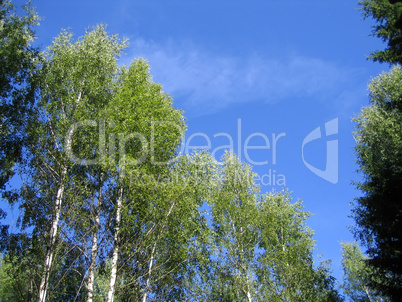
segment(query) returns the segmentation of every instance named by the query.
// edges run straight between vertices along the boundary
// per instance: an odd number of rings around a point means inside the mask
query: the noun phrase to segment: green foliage
[[[196,281],[192,293],[196,300],[221,301],[342,301],[342,297],[338,294],[334,279],[330,275],[329,264],[324,264],[314,269],[313,260],[314,241],[312,232],[306,225],[306,221],[309,215],[303,208],[301,201],[293,202],[290,193],[286,191],[261,195],[253,179],[254,175],[250,166],[240,163],[234,154],[226,153],[222,160],[223,164],[217,172],[216,184],[208,200],[210,208],[210,223],[212,227],[211,240],[207,249],[211,251],[209,263],[199,271],[202,287]]]
[[[35,37],[33,27],[37,25],[39,19],[29,3],[23,7],[25,13],[20,16],[16,14],[14,6],[11,1],[0,0],[0,138],[0,192],[11,202],[15,202],[15,194],[6,188],[6,184],[14,174],[15,163],[21,163],[23,147],[27,145],[26,134],[26,128],[30,121],[35,94],[37,90],[37,76],[40,60],[37,49],[32,47],[32,43]],[[25,285],[29,283],[26,271],[22,269],[24,261],[16,262],[13,266],[9,256],[5,255],[2,260],[2,286],[0,291],[2,301],[29,301],[32,291],[26,290]],[[15,240],[8,232],[8,226],[0,225],[0,249],[5,250],[14,244]],[[0,209],[0,219],[4,218],[6,213]],[[21,238],[21,242],[25,241]]]
[[[38,24],[39,18],[33,10],[29,3],[24,6],[25,11],[25,15],[19,16],[15,13],[15,9],[11,1],[1,0],[0,3],[0,121],[0,139],[0,189],[4,189],[4,185],[14,173],[13,168],[16,162],[20,162],[22,149],[25,144],[25,128],[29,119],[37,86],[36,80],[37,66],[39,62],[38,51],[31,46],[34,39],[33,27]]]
[[[145,294],[162,295],[162,299],[166,299],[166,294],[174,295],[175,291],[169,291],[164,288],[165,283],[171,286],[178,283],[175,273],[187,263],[187,246],[192,237],[192,231],[198,230],[194,224],[186,225],[180,217],[187,217],[191,221],[197,213],[197,202],[190,199],[191,192],[187,192],[184,184],[180,182],[182,175],[177,175],[179,181],[171,177],[176,174],[181,174],[176,170],[183,162],[174,163],[185,126],[182,112],[173,107],[171,97],[163,92],[161,85],[153,82],[149,72],[149,65],[145,60],[139,59],[132,62],[129,67],[121,70],[115,95],[104,112],[107,119],[107,124],[112,125],[106,129],[106,135],[110,139],[109,143],[114,143],[111,138],[118,138],[118,146],[109,147],[109,153],[102,163],[112,176],[111,180],[116,184],[113,195],[117,196],[119,191],[123,192],[122,197],[123,201],[121,207],[115,202],[111,204],[112,213],[121,213],[121,222],[114,220],[114,235],[118,232],[118,240],[114,242],[114,247],[119,249],[119,278],[116,288],[116,298],[129,301],[135,300]],[[158,267],[154,268],[154,263],[158,263]]]
[[[122,221],[121,242],[122,247],[120,264],[121,276],[117,297],[123,301],[137,301],[146,294],[156,299],[167,301],[180,299],[184,297],[186,289],[186,276],[192,275],[198,264],[203,261],[202,242],[206,240],[208,230],[206,222],[198,208],[202,205],[203,197],[210,188],[211,173],[214,169],[214,163],[210,156],[202,153],[191,156],[184,156],[177,159],[175,163],[166,174],[157,179],[150,177],[144,182],[132,183],[127,198],[129,202],[125,207]]]
[[[402,102],[402,69],[398,65],[388,73],[384,73],[370,82],[370,106],[363,109],[360,115],[355,118],[357,125],[356,140],[357,144],[356,151],[358,159],[359,169],[363,176],[363,180],[356,185],[365,194],[357,199],[353,214],[357,224],[355,234],[364,244],[368,248],[367,253],[370,258],[367,262],[372,268],[371,273],[379,278],[372,279],[370,284],[387,296],[394,298],[399,297],[402,293],[402,221],[401,217],[402,213],[400,198],[402,191],[400,184],[402,180],[402,122],[401,118]]]
[[[327,260],[325,261],[321,261],[315,272],[313,280],[314,285],[314,289],[313,293],[315,292],[316,297],[312,299],[319,301],[326,301],[337,302],[344,301],[344,297],[340,294],[336,280],[332,275],[331,264],[331,260]]]
[[[23,234],[12,234],[9,239],[9,244],[7,250],[7,254],[2,255],[0,266],[0,276],[1,280],[0,285],[0,301],[11,301],[15,302],[24,301],[36,301],[35,297],[38,285],[39,275],[35,268],[37,265],[32,248],[32,240],[27,236]]]
[[[116,169],[120,172],[125,169],[138,170],[145,168],[145,173],[152,174],[167,168],[170,160],[174,159],[177,154],[185,128],[185,122],[181,111],[173,107],[171,96],[163,92],[161,84],[153,82],[149,71],[150,67],[144,59],[138,59],[133,61],[127,69],[123,68],[120,74],[119,85],[115,95],[103,113],[111,126],[107,134],[118,134],[119,144],[116,148],[116,154],[110,153],[108,163],[110,168]]]
[[[116,301],[186,301],[190,300],[211,301],[341,301],[328,262],[315,267],[313,263],[314,235],[306,224],[309,214],[303,210],[302,201],[294,202],[287,191],[261,195],[250,166],[241,163],[233,153],[226,153],[220,166],[206,151],[179,157],[178,151],[186,126],[182,111],[174,108],[171,97],[152,79],[148,62],[143,59],[134,60],[129,66],[119,67],[117,61],[127,42],[107,33],[104,26],[97,26],[75,41],[70,31],[63,31],[43,54],[38,77],[20,78],[41,88],[37,94],[32,94],[33,106],[29,123],[22,125],[26,143],[26,157],[20,163],[24,184],[11,201],[18,203],[22,214],[18,224],[20,234],[10,234],[0,267],[0,298],[9,301],[35,301],[44,292],[48,301],[104,301],[112,291]],[[24,21],[27,37],[21,36],[25,49],[31,33],[28,21]],[[31,85],[21,82],[12,89],[24,87],[32,92]],[[11,6],[7,6],[1,18],[2,27]],[[14,158],[8,160],[7,169],[16,162]],[[7,116],[14,119],[15,112],[10,111]],[[30,22],[36,18],[32,12]]]
[[[397,63],[402,63],[402,40],[401,17],[402,7],[400,2],[393,5],[387,0],[364,0],[359,2],[361,7],[360,9],[364,18],[372,18],[376,21],[376,25],[373,28],[372,35],[379,38],[388,45],[384,50],[379,50],[372,52],[369,58],[380,62],[387,62],[392,64]]]
[[[21,223],[22,230],[28,230],[36,240],[32,242],[36,258],[52,262],[46,266],[39,262],[37,270],[50,278],[46,283],[48,299],[59,299],[67,301],[76,295],[83,295],[85,288],[83,281],[85,274],[85,249],[89,234],[85,231],[89,226],[92,218],[88,209],[90,198],[98,188],[101,170],[83,165],[74,165],[70,153],[85,159],[94,157],[92,146],[98,146],[98,135],[97,131],[76,132],[73,137],[69,138],[72,126],[89,119],[96,121],[112,97],[116,85],[117,59],[125,43],[119,41],[117,37],[107,35],[104,26],[99,26],[88,32],[83,38],[73,43],[71,34],[65,31],[58,37],[44,55],[45,59],[41,72],[40,82],[41,92],[36,103],[35,120],[31,122],[27,131],[29,140],[28,153],[28,163],[24,166],[25,182],[20,193],[22,214]]]
[[[364,256],[357,243],[342,243],[342,254],[343,282],[342,287],[346,295],[353,301],[390,301],[381,297],[371,290],[369,286],[370,280],[374,276],[370,271],[371,268],[367,264],[368,257]]]

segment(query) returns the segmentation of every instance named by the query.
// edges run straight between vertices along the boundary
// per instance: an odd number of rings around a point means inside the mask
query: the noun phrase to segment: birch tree
[[[122,283],[119,298],[125,301],[182,300],[187,298],[187,281],[195,272],[197,267],[202,260],[201,242],[205,240],[208,233],[208,226],[200,208],[207,197],[213,185],[213,177],[216,166],[216,162],[207,154],[202,153],[189,156],[182,156],[172,165],[167,173],[140,183],[136,182],[136,188],[132,193],[141,192],[142,198],[133,195],[132,200],[143,201],[136,206],[136,211],[130,210],[125,222],[123,234],[125,251],[122,255]]]
[[[23,6],[25,14],[17,15],[15,7],[11,1],[3,0],[0,3],[0,122],[0,134],[2,139],[0,141],[0,189],[3,190],[5,184],[14,174],[14,165],[21,160],[23,148],[26,143],[26,128],[34,101],[35,94],[38,88],[36,78],[40,62],[39,51],[32,46],[35,36],[34,27],[39,24],[39,18],[29,3]]]
[[[314,245],[313,234],[306,224],[309,213],[303,210],[302,201],[294,202],[287,191],[262,194],[254,181],[254,175],[250,166],[242,163],[231,153],[227,153],[223,158],[209,202],[211,214],[211,235],[212,239],[209,243],[209,263],[201,267],[199,282],[192,285],[200,290],[195,289],[192,297],[199,300],[218,301],[341,301],[342,298],[337,291],[334,279],[330,275],[330,269],[324,265],[314,265],[313,257]]]
[[[30,177],[25,188],[25,199],[21,207],[24,208],[23,227],[35,226],[34,233],[44,237],[46,249],[44,257],[43,273],[40,282],[38,294],[39,301],[46,301],[54,261],[56,254],[61,222],[63,218],[63,209],[68,209],[69,201],[65,196],[73,196],[75,171],[72,166],[83,163],[74,159],[92,151],[93,135],[78,143],[72,141],[77,138],[72,135],[75,126],[81,123],[88,125],[88,120],[95,121],[99,118],[100,110],[107,105],[111,97],[117,70],[116,60],[125,44],[115,36],[108,36],[103,26],[99,26],[88,32],[83,38],[75,42],[72,41],[72,34],[66,31],[56,38],[53,44],[46,52],[46,62],[43,68],[41,80],[41,93],[37,109],[37,120],[30,132],[30,160],[28,173]],[[89,149],[84,147],[86,143],[90,145]]]
[[[258,253],[256,249],[258,245],[259,237],[256,220],[258,216],[257,208],[258,190],[254,183],[251,167],[238,161],[235,155],[231,153],[227,153],[223,158],[223,166],[220,172],[220,183],[212,196],[211,210],[213,219],[213,226],[215,234],[216,253],[215,257],[219,258],[216,274],[221,276],[220,283],[222,285],[212,291],[219,291],[212,295],[221,294],[229,299],[249,301],[254,301],[258,292],[257,282],[255,273],[257,268],[255,258]]]
[[[390,300],[380,296],[373,291],[369,286],[370,278],[372,278],[370,271],[371,267],[364,261],[368,259],[361,251],[357,243],[342,243],[342,258],[343,280],[342,286],[345,293],[352,301],[369,301],[371,302],[390,301]]]
[[[112,222],[113,245],[109,288],[107,300],[112,302],[115,296],[118,274],[119,258],[123,244],[121,233],[122,223],[127,223],[122,220],[127,212],[134,216],[141,212],[142,208],[147,208],[152,201],[146,194],[142,194],[141,187],[136,186],[136,177],[156,177],[169,171],[169,160],[174,160],[185,128],[182,112],[173,107],[171,97],[163,92],[161,85],[153,82],[149,72],[149,65],[145,60],[139,59],[132,62],[128,68],[122,71],[117,92],[106,112],[113,127],[110,127],[110,156],[106,163],[115,179],[115,200],[112,205],[114,209],[114,218]],[[119,146],[114,145],[116,134],[118,134]]]

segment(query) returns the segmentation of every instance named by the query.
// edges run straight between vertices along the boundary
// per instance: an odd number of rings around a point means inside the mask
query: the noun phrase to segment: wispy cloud
[[[207,114],[221,110],[231,105],[259,101],[273,103],[290,98],[335,99],[352,88],[356,82],[356,71],[324,60],[294,55],[279,59],[262,55],[252,54],[245,57],[238,57],[213,54],[188,44],[177,44],[172,42],[161,45],[139,39],[132,42],[130,47],[135,57],[143,57],[149,60],[155,81],[162,83],[165,90],[173,96],[177,105],[187,111]]]

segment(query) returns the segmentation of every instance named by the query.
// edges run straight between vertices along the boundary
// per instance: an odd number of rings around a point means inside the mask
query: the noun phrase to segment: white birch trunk
[[[370,302],[372,302],[372,300],[368,289],[365,285],[364,288],[364,289],[367,295],[367,297],[368,297]]]
[[[247,298],[249,302],[252,302],[252,298],[250,293],[251,292],[247,291]]]
[[[96,261],[98,250],[98,237],[97,239],[98,234],[100,219],[100,208],[102,200],[102,183],[101,186],[99,190],[98,199],[98,205],[96,209],[94,202],[93,205],[96,214],[95,219],[95,227],[93,236],[92,241],[91,258],[91,262],[89,267],[88,276],[88,281],[87,288],[88,292],[87,297],[87,302],[92,302],[93,300],[93,291],[94,287],[95,271]]]
[[[119,233],[121,218],[122,198],[123,188],[120,188],[118,200],[117,199],[116,219],[115,223],[116,223],[115,229],[114,240],[114,246],[113,251],[112,264],[110,278],[109,289],[108,293],[107,302],[113,302],[114,298],[115,286],[117,275],[117,265],[118,261],[119,245],[118,238],[119,240]]]
[[[95,276],[94,271],[95,273],[95,267],[98,249],[97,237],[98,233],[98,226],[97,228],[96,226],[96,230],[93,235],[92,242],[91,262],[90,264],[88,276],[88,283],[87,287],[88,293],[87,298],[87,302],[92,302],[93,300],[93,296],[94,280]],[[99,225],[99,211],[95,219],[95,222],[97,226]]]
[[[155,242],[155,243],[152,250],[151,257],[149,265],[148,276],[146,283],[146,287],[144,296],[143,297],[143,302],[146,302],[149,289],[150,285],[150,282],[152,270],[156,245],[157,242]]]
[[[155,252],[157,244],[159,240],[160,239],[157,239],[154,244],[151,254],[151,258],[150,260],[148,272],[148,278],[147,278],[145,291],[142,302],[146,302],[150,285],[151,280],[151,276],[152,272],[153,264],[155,257]],[[165,219],[167,220],[172,212],[173,209],[175,205],[175,202],[172,202],[172,204],[167,214]],[[162,230],[162,233],[166,226],[166,224],[162,225],[161,232]]]
[[[63,180],[67,172],[66,166],[64,168],[61,177],[61,183],[58,189],[54,208],[55,212],[52,219],[52,223],[50,231],[50,240],[48,248],[46,255],[44,266],[44,271],[42,275],[39,290],[39,302],[45,302],[46,298],[51,267],[53,262],[54,254],[54,248],[57,236],[59,220],[61,211],[62,201],[64,190],[64,185]]]
[[[48,284],[50,273],[51,267],[53,262],[54,254],[54,247],[56,240],[60,215],[61,212],[62,200],[64,192],[64,179],[67,173],[67,168],[68,167],[64,166],[60,178],[61,182],[57,192],[56,199],[54,209],[56,210],[52,219],[52,224],[50,232],[50,242],[46,254],[44,266],[44,271],[42,275],[39,290],[39,302],[45,302],[48,288]],[[80,91],[77,96],[76,103],[77,104],[81,101],[82,95],[82,91]],[[59,149],[56,139],[55,135],[50,128],[56,145]],[[71,141],[67,141],[67,145],[70,144],[71,146]],[[65,119],[65,114],[63,109],[63,115]]]

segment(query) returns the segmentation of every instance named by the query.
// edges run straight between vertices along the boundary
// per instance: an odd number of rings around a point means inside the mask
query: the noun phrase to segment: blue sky
[[[368,36],[371,31],[371,20],[363,21],[356,1],[296,0],[285,1],[275,0],[228,1],[216,0],[147,0],[135,1],[73,0],[67,1],[31,0],[38,13],[43,19],[37,30],[38,42],[44,49],[63,28],[70,28],[78,37],[84,34],[86,28],[101,23],[108,24],[108,31],[129,39],[129,45],[120,63],[128,63],[139,56],[149,60],[154,81],[162,83],[165,91],[172,95],[175,107],[184,109],[188,127],[185,140],[188,146],[206,146],[210,140],[212,150],[229,144],[231,137],[234,149],[246,163],[255,163],[254,170],[260,177],[263,192],[280,188],[284,182],[295,198],[303,199],[306,210],[314,213],[307,224],[315,231],[316,254],[322,254],[324,259],[333,259],[334,276],[340,279],[340,242],[354,240],[347,227],[354,222],[349,218],[353,197],[360,195],[350,183],[359,179],[355,162],[352,117],[368,104],[367,85],[369,80],[389,67],[365,60],[369,52],[382,47],[380,41]],[[322,171],[326,168],[327,150],[331,150],[329,163],[334,165],[336,150],[339,164],[330,176],[338,182],[331,183],[310,170],[308,164]],[[325,124],[330,121],[337,122],[337,127],[326,133]],[[314,134],[321,133],[322,138],[308,141],[307,136],[315,130]],[[302,155],[303,140],[304,144],[304,162]],[[215,155],[222,155],[222,148]],[[25,1],[16,1],[17,6]]]

